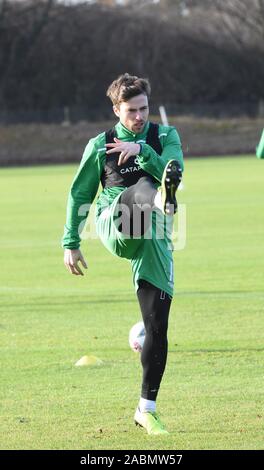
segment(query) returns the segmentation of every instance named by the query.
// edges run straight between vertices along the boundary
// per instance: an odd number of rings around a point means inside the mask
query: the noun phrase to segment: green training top
[[[84,222],[88,215],[87,209],[84,214],[84,211],[80,209],[83,205],[92,204],[97,193],[105,163],[107,157],[105,143],[105,131],[96,137],[91,139],[86,147],[79,166],[70,189],[67,205],[67,214],[62,241],[63,248],[75,249],[79,248],[81,240],[79,232],[79,227],[83,227]],[[157,185],[161,180],[164,169],[168,161],[172,159],[178,160],[183,171],[183,157],[179,135],[174,127],[159,125],[159,137],[162,149],[161,157],[150,145],[145,143],[149,125],[149,121],[141,134],[137,134],[129,130],[118,121],[115,127],[117,138],[124,141],[130,142],[141,143],[141,151],[137,159],[139,166],[145,171],[157,179]],[[98,217],[104,209],[110,205],[113,201],[124,189],[124,187],[114,186],[115,187],[104,188],[97,199],[96,208],[96,217]]]

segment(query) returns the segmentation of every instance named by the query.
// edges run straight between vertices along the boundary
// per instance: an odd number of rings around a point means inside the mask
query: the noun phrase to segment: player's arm
[[[159,181],[161,181],[162,176],[165,166],[172,158],[178,161],[183,172],[184,167],[183,160],[183,156],[180,138],[175,128],[173,127],[163,127],[163,130],[160,131],[160,139],[162,146],[163,150],[161,155],[158,155],[155,151],[150,145],[146,144],[141,144],[141,151],[138,157],[138,161],[141,168],[152,175]]]
[[[101,172],[102,170],[100,160],[98,154],[98,147],[96,139],[91,139],[84,152],[79,168],[71,186],[68,197],[66,223],[64,227],[64,234],[62,240],[62,245],[65,250],[64,255],[64,263],[72,274],[83,275],[83,274],[78,264],[79,260],[86,269],[87,265],[79,248],[81,241],[80,234],[88,215],[90,207],[96,195],[100,181]]]

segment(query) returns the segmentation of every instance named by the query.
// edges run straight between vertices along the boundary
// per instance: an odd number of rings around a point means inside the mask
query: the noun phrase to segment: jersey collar
[[[117,137],[122,139],[123,138],[135,138],[138,140],[142,139],[140,138],[145,138],[149,128],[149,121],[147,121],[142,133],[138,134],[134,133],[134,132],[129,130],[119,121],[115,126],[116,131],[117,133]]]

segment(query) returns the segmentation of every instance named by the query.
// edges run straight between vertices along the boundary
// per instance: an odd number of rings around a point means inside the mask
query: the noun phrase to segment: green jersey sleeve
[[[96,195],[99,186],[102,169],[102,162],[100,156],[100,143],[103,148],[105,144],[103,135],[98,136],[97,138],[91,139],[86,147],[80,163],[79,168],[75,176],[70,189],[68,197],[67,208],[66,223],[64,227],[64,234],[62,240],[62,246],[65,248],[74,249],[78,249],[81,241],[80,234],[89,212],[90,207]]]
[[[178,161],[183,171],[184,167],[183,160],[183,156],[180,138],[175,128],[171,127],[160,126],[159,132],[159,136],[162,147],[162,154],[158,155],[154,149],[147,144],[141,144],[141,151],[138,157],[138,161],[141,168],[152,175],[159,181],[161,181],[163,172],[166,165],[172,158]]]

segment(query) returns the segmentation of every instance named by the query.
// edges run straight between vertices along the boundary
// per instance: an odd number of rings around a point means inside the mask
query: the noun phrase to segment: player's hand
[[[85,269],[87,269],[87,265],[85,260],[80,250],[78,249],[65,249],[64,254],[64,263],[67,268],[72,274],[77,275],[84,275],[78,264],[78,262],[82,262],[81,263]]]
[[[114,138],[115,143],[110,143],[106,144],[106,147],[110,149],[106,151],[107,156],[113,153],[120,153],[118,161],[119,166],[123,164],[132,156],[138,155],[140,151],[140,144],[139,144],[132,142],[125,142],[120,140],[116,138]]]

